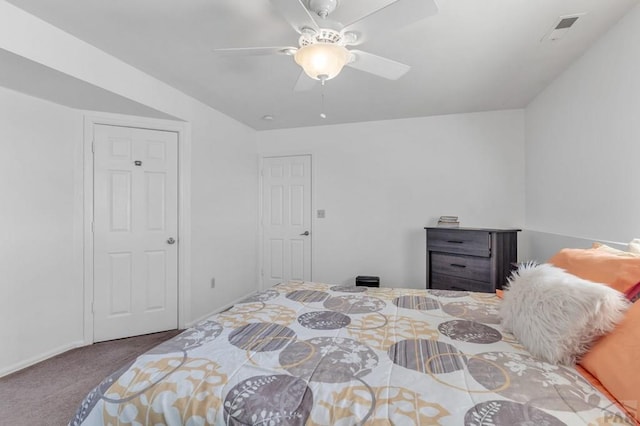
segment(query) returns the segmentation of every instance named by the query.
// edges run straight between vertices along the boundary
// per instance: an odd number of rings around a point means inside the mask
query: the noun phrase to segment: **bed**
[[[627,424],[623,412],[573,368],[544,363],[531,357],[513,336],[501,329],[497,306],[500,300],[493,294],[451,291],[356,287],[304,282],[288,282],[251,296],[229,310],[213,316],[141,356],[111,375],[86,396],[70,425],[203,425],[208,424],[249,425],[351,425],[356,424],[389,425],[433,424],[452,425],[576,425]]]

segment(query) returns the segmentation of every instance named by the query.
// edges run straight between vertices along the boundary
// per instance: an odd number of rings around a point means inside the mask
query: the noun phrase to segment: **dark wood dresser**
[[[437,227],[426,227],[427,271],[427,288],[435,289],[458,290],[494,293],[496,289],[501,289],[509,276],[517,259],[517,233],[519,229],[450,228]]]

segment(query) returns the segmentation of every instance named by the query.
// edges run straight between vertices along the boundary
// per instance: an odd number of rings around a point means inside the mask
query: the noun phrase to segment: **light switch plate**
[[[325,218],[325,211],[324,209],[321,209],[317,210],[317,218]]]

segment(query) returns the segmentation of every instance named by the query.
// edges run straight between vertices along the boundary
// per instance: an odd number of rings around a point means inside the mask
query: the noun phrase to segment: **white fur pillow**
[[[573,365],[579,357],[585,353],[596,338],[611,331],[622,318],[629,305],[623,294],[605,285],[584,280],[549,264],[526,264],[520,266],[510,279],[500,309],[503,327],[514,334],[532,355],[551,363],[558,364]]]

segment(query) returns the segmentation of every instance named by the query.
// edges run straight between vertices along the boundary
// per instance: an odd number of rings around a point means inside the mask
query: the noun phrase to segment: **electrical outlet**
[[[321,219],[325,218],[325,211],[324,209],[321,209],[317,210],[317,218],[321,218]]]
[[[210,282],[210,286],[212,289],[215,288],[215,278],[216,277],[212,278]]]

